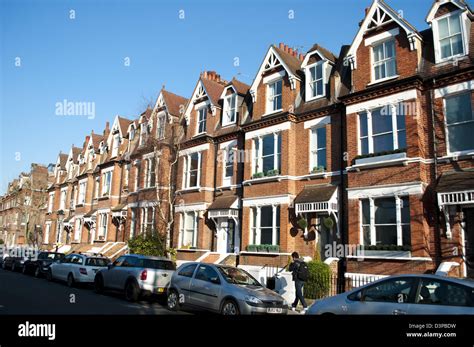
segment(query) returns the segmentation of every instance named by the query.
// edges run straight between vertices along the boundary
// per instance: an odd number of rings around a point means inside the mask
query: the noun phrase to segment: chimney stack
[[[109,126],[109,121],[107,121],[105,127],[103,134],[105,138],[106,137],[107,137],[110,131]]]

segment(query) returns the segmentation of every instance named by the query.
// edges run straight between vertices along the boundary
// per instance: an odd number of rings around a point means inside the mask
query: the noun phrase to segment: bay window
[[[199,187],[200,183],[201,165],[201,156],[202,156],[201,152],[195,152],[184,157],[184,164],[183,187],[188,188]]]
[[[197,134],[205,133],[206,131],[207,111],[207,107],[203,107],[199,109],[198,110],[197,130]]]
[[[359,150],[361,155],[374,154],[406,148],[406,130],[404,109],[403,105],[389,105],[384,107],[370,110],[365,112],[359,113]]]
[[[438,30],[439,50],[441,59],[448,59],[452,57],[464,54],[464,47],[462,33],[462,29],[461,16],[458,14],[454,14],[438,20],[437,23]]]
[[[445,105],[447,136],[447,140],[449,151],[450,153],[470,150],[474,150],[474,116],[472,111],[471,98],[471,92],[448,96],[444,99]]]
[[[383,79],[392,77],[396,75],[396,63],[395,42],[394,40],[390,40],[378,44],[373,47],[373,65],[374,79],[375,81]]]
[[[326,126],[316,127],[311,129],[310,146],[310,171],[321,170],[325,170],[327,166],[326,157]]]
[[[252,222],[251,233],[252,233],[251,237],[252,243],[257,245],[264,244],[277,245],[279,244],[280,226],[280,206],[276,205],[269,205],[265,206],[251,207]]]
[[[410,229],[410,220],[409,197],[385,197],[364,199],[360,200],[361,212],[362,241],[364,245],[395,245],[402,246],[411,244]]]
[[[279,133],[267,134],[269,135],[260,136],[254,139],[253,168],[253,174],[261,173],[263,176],[281,173],[281,134]]]
[[[236,94],[232,94],[227,96],[224,98],[224,106],[223,119],[222,123],[224,127],[225,126],[236,122],[237,106],[237,98]]]
[[[282,79],[279,79],[279,80],[269,83],[267,87],[268,102],[267,103],[267,113],[269,113],[277,111],[282,109]]]
[[[190,212],[186,212],[181,214],[180,230],[180,247],[197,247],[198,220],[197,211],[192,211]]]

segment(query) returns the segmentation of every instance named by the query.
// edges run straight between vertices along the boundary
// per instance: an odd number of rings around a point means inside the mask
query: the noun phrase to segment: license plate
[[[267,313],[273,314],[277,314],[282,313],[282,308],[267,308]]]
[[[164,288],[157,288],[156,292],[157,291],[159,293],[163,293],[164,292]]]

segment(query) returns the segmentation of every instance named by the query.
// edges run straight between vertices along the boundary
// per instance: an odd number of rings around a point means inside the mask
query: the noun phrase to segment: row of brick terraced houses
[[[127,240],[141,233],[157,230],[168,235],[168,246],[177,248],[177,259],[232,263],[250,267],[285,266],[292,251],[308,257],[340,257],[338,245],[354,245],[339,263],[340,270],[349,276],[432,272],[443,262],[455,262],[454,275],[474,276],[474,119],[472,106],[474,79],[473,13],[463,0],[439,0],[434,2],[426,18],[430,29],[418,31],[382,0],[375,0],[368,8],[351,45],[342,47],[338,56],[317,44],[304,55],[283,44],[270,46],[251,86],[235,79],[227,81],[214,71],[201,73],[189,100],[162,89],[154,106],[133,120],[118,117],[99,134],[86,135],[84,145],[59,155],[53,172],[55,181],[48,188],[48,203],[43,232],[44,248],[54,248],[59,241],[61,249],[69,251],[100,251],[114,258],[126,250]]]

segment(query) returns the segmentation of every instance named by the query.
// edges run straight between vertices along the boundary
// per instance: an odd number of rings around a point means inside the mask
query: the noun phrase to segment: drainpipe
[[[217,179],[217,164],[218,148],[218,144],[215,140],[214,143],[214,159],[213,188],[213,197],[214,201],[216,197]],[[218,223],[214,222],[216,229],[212,236],[211,241],[211,251],[214,251],[215,241],[215,240],[217,236],[217,224]]]
[[[340,205],[339,217],[341,242],[344,246],[348,241],[346,237],[346,233],[348,232],[346,225],[345,207],[345,199],[346,195],[345,188],[346,188],[344,171],[346,167],[344,157],[345,159],[345,153],[347,149],[346,143],[345,130],[344,132],[346,120],[345,106],[342,104],[342,108],[339,113],[341,119],[340,122],[340,140],[341,146],[340,167],[340,183],[341,191],[340,195],[341,197],[339,207]],[[345,253],[343,254],[342,262],[339,262],[338,271],[338,277],[342,286],[342,290],[345,290],[345,286],[344,275],[346,271],[347,265],[347,259]]]
[[[119,196],[118,203],[120,206],[122,198],[122,193],[123,175],[123,160],[119,161],[119,163],[121,170],[119,192]],[[117,235],[121,227],[121,224],[122,222],[120,217],[118,228],[117,226],[116,238],[115,238],[117,243],[118,241],[118,235]],[[123,227],[122,240],[122,242],[125,242],[125,227]]]
[[[437,142],[435,128],[435,121],[434,98],[434,92],[432,87],[430,93],[430,105],[432,128],[433,146],[434,166],[433,171],[435,182],[435,184],[438,180],[438,159]],[[435,242],[435,259],[436,269],[439,266],[442,260],[441,251],[441,232],[439,224],[440,218],[440,211],[437,205],[436,192],[434,192],[435,202],[435,208],[436,210],[435,215],[436,219],[435,228],[435,241],[437,237],[439,242]],[[433,88],[436,82],[434,77],[432,81]]]

